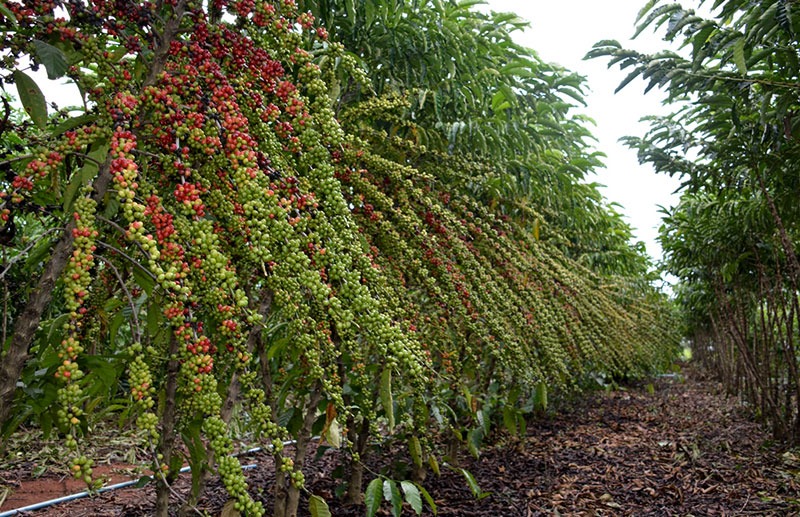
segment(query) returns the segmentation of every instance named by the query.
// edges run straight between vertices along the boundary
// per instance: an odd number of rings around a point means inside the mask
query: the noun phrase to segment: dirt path
[[[508,442],[486,451],[478,461],[466,457],[462,465],[474,474],[481,489],[490,495],[477,501],[459,473],[444,468],[442,477],[429,477],[425,485],[435,499],[441,516],[529,516],[544,515],[629,516],[800,515],[798,488],[800,479],[800,458],[772,447],[758,425],[749,422],[734,402],[716,393],[715,384],[690,377],[684,382],[667,378],[655,383],[653,392],[644,388],[596,394],[572,410],[531,425],[526,439]],[[57,506],[30,514],[57,516],[149,515],[151,491],[125,489]],[[330,452],[321,459],[310,462],[307,475],[311,491],[330,499],[335,488],[330,474]],[[271,478],[270,460],[265,456],[255,456],[243,462],[261,466],[248,471],[252,485],[267,493]],[[25,496],[24,471],[1,473],[6,485],[15,489],[14,498]],[[216,516],[224,499],[220,491],[215,489],[201,507]],[[364,516],[364,508],[342,508],[331,502],[333,516]],[[61,495],[59,479],[52,479],[55,497]],[[7,500],[0,510],[14,508]],[[414,515],[408,506],[403,515]]]

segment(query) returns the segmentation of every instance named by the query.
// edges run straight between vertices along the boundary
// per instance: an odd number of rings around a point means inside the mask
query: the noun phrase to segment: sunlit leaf
[[[312,517],[331,517],[330,511],[326,501],[318,495],[312,494],[309,498],[309,510]]]
[[[399,482],[403,491],[405,499],[418,515],[422,513],[422,501],[420,492],[417,486],[411,482],[406,480]]]

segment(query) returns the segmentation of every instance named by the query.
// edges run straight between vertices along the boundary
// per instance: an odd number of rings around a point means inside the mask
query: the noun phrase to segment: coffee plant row
[[[476,454],[497,428],[520,434],[531,411],[545,408],[547,392],[569,394],[595,379],[641,375],[669,362],[676,344],[675,323],[665,299],[636,278],[593,273],[564,250],[571,234],[531,208],[514,214],[483,196],[504,161],[418,139],[438,129],[408,116],[422,93],[375,89],[363,64],[293,0],[274,2],[243,0],[123,2],[53,1],[1,2],[4,84],[13,85],[24,114],[3,99],[0,213],[2,220],[3,358],[0,367],[0,420],[5,438],[27,421],[61,437],[73,475],[95,486],[87,444],[94,422],[117,411],[123,424],[135,426],[157,486],[156,514],[168,515],[171,484],[185,460],[192,466],[194,484],[185,509],[196,503],[210,474],[218,474],[237,510],[246,515],[264,515],[267,501],[274,515],[295,515],[305,484],[303,469],[312,435],[342,449],[347,476],[343,497],[352,504],[364,501],[364,461],[374,443],[391,443],[407,452],[411,473],[400,485],[411,507],[420,512],[425,471],[437,471],[444,450],[465,447]],[[272,448],[277,479],[267,499],[253,499],[234,451],[239,438]],[[36,70],[78,86],[83,105],[59,109],[42,92]],[[398,483],[378,476],[366,490],[367,511],[374,514],[381,489],[397,507]],[[311,512],[325,515],[326,501],[310,494]],[[350,84],[348,103],[331,85]]]

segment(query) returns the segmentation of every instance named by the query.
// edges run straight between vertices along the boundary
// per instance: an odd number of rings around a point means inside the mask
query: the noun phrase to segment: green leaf
[[[365,493],[365,501],[367,513],[366,512],[367,517],[373,517],[380,507],[382,501],[381,496],[383,484],[383,480],[379,477],[374,479],[368,486]]]
[[[86,114],[75,117],[72,117],[60,123],[52,132],[52,136],[57,137],[70,130],[93,122],[97,117],[93,114]]]
[[[428,457],[428,463],[432,470],[437,476],[440,475],[440,468],[438,462],[436,458],[432,453]]]
[[[419,516],[422,511],[422,503],[420,491],[414,483],[405,480],[400,482],[401,487],[403,491],[405,499]]]
[[[466,481],[473,495],[477,498],[482,492],[479,485],[474,477],[470,472],[465,469],[459,469]]]
[[[133,267],[131,270],[136,284],[142,288],[148,296],[148,297],[152,295],[152,292],[155,285],[155,279],[146,272],[139,267]]]
[[[547,396],[547,385],[543,382],[539,382],[536,386],[534,396],[534,409],[537,411],[543,412],[547,410],[548,403]]]
[[[499,90],[492,96],[492,110],[496,113],[501,111],[500,106],[504,104],[506,100],[504,93]]]
[[[654,21],[659,20],[654,27],[657,28],[667,20],[670,14],[676,11],[682,10],[681,4],[676,3],[663,5],[651,11],[644,20],[640,24],[641,16],[647,11],[644,9],[641,11],[636,23],[638,24],[635,32],[633,38],[635,38],[646,28],[651,25]],[[645,9],[649,10],[652,5],[648,5]]]
[[[142,488],[144,487],[152,481],[153,481],[153,477],[146,475],[140,477],[134,486],[136,488]]]
[[[491,494],[488,492],[482,491],[475,478],[470,472],[465,469],[461,468],[460,471],[464,477],[474,497],[479,500],[484,498]]]
[[[88,384],[87,392],[104,392],[116,386],[121,370],[115,367],[120,363],[115,364],[115,361],[111,358],[98,355],[87,355],[81,358],[82,363],[88,371],[87,376],[90,380]]]
[[[14,83],[16,84],[20,101],[23,107],[28,114],[35,125],[43,129],[46,127],[48,113],[45,98],[35,81],[26,74],[16,69],[12,75]]]
[[[17,27],[18,23],[14,14],[5,4],[3,1],[0,5],[0,14],[2,14],[4,18],[10,22],[13,27]]]
[[[712,23],[707,23],[703,28],[696,32],[692,39],[693,53],[693,58],[697,57],[699,52],[706,43],[711,35],[716,29],[716,26]]]
[[[68,68],[68,64],[66,56],[60,49],[40,40],[33,40],[37,56],[41,64],[44,65],[48,75],[48,79],[53,80],[64,76]]]
[[[375,6],[373,1],[369,0],[364,2],[365,12],[365,16],[366,24],[368,27],[372,25],[376,15],[376,11]]]
[[[417,484],[417,487],[428,504],[433,514],[436,515],[438,514],[438,510],[434,500],[427,490],[422,486]]]
[[[391,429],[395,426],[394,411],[394,406],[392,392],[392,373],[390,367],[385,367],[381,375],[380,392],[380,400],[388,421],[389,428]]]
[[[415,436],[411,436],[409,439],[409,451],[414,465],[418,467],[422,467],[422,450],[421,445],[419,439]]]
[[[743,37],[737,40],[733,48],[733,59],[736,66],[741,75],[747,75],[747,65],[744,52],[745,46],[745,38]]]
[[[638,13],[634,23],[638,23],[654,6],[658,0],[649,0],[646,5],[642,7]]]
[[[403,502],[400,490],[395,481],[389,479],[385,479],[383,485],[383,493],[384,499],[392,504],[392,515],[395,517],[400,517]]]
[[[458,3],[458,7],[461,8],[468,8],[472,7],[476,5],[481,5],[486,4],[485,0],[463,0],[459,2]]]
[[[503,422],[506,429],[512,436],[517,436],[518,432],[517,419],[517,412],[516,408],[507,406],[503,408]]]
[[[311,495],[309,499],[309,507],[310,513],[312,517],[332,517],[328,506],[324,499],[317,495]]]
[[[105,161],[108,151],[108,146],[104,144],[98,146],[88,154],[89,159],[86,160],[83,167],[73,175],[63,194],[62,203],[65,212],[70,212],[75,197],[80,188],[94,178],[97,174],[99,170],[99,165]]]
[[[356,17],[356,13],[355,9],[354,0],[345,0],[345,5],[347,16],[351,24],[355,24]]]
[[[629,74],[617,87],[614,92],[615,94],[622,90],[626,86],[638,76],[639,76],[641,72],[639,69],[636,69],[629,73]]]
[[[483,437],[483,430],[480,428],[475,428],[470,430],[467,434],[467,443],[468,449],[472,455],[477,459],[480,455],[480,448],[482,443]]]

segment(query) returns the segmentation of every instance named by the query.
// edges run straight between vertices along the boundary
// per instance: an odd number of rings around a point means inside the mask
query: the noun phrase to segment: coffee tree
[[[90,408],[123,405],[147,450],[157,486],[156,514],[168,515],[171,485],[185,460],[193,467],[193,490],[183,509],[191,509],[211,472],[218,474],[239,512],[262,515],[266,507],[251,496],[234,451],[233,415],[244,415],[235,427],[273,451],[277,474],[270,501],[274,515],[295,515],[304,486],[303,468],[313,434],[343,449],[349,473],[347,500],[361,501],[365,456],[373,439],[405,442],[416,482],[424,479],[426,462],[436,471],[441,435],[453,450],[463,444],[475,454],[498,424],[519,433],[529,412],[545,408],[547,390],[572,390],[593,377],[634,375],[658,367],[673,351],[667,303],[648,287],[626,291],[619,277],[599,276],[564,254],[558,235],[560,230],[531,208],[511,213],[485,196],[506,163],[444,145],[424,147],[415,135],[436,131],[434,119],[410,117],[420,94],[379,89],[353,56],[293,0],[177,2],[3,2],[4,82],[14,85],[25,116],[13,115],[10,103],[4,103],[2,178],[4,336],[0,386],[0,419],[5,437],[28,418],[63,437],[73,475],[95,485],[85,443],[96,418]],[[58,109],[49,104],[31,70],[76,84],[82,107]],[[360,98],[329,86],[346,79]],[[569,138],[559,134],[552,143],[567,149]],[[282,444],[291,437],[296,445],[290,454]],[[574,156],[584,151],[576,135]],[[313,509],[326,503],[312,495]]]

